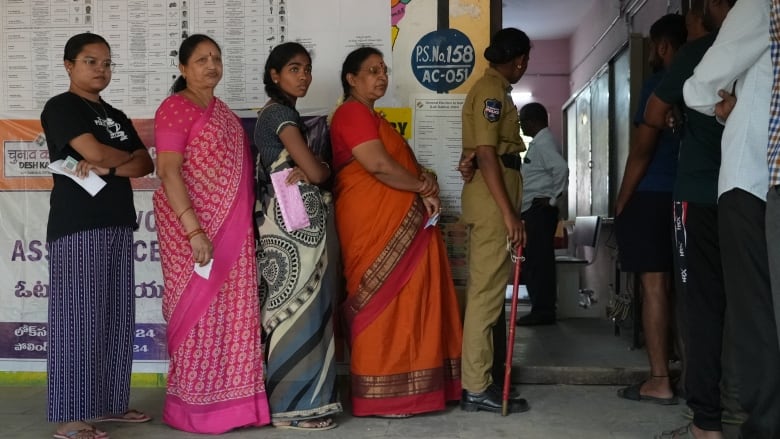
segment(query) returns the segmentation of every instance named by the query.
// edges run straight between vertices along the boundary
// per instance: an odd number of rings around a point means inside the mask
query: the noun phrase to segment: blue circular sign
[[[429,89],[440,93],[447,92],[464,83],[473,71],[475,60],[475,53],[474,48],[469,39],[465,34],[455,29],[446,29],[431,32],[422,37],[412,50],[411,59],[411,65],[414,74],[420,84]]]

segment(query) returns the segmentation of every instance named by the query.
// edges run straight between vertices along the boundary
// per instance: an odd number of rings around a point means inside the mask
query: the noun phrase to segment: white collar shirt
[[[521,213],[529,209],[534,198],[549,198],[554,201],[566,189],[568,178],[568,165],[559,152],[560,148],[548,128],[543,128],[536,135],[530,143],[522,166],[523,186],[523,197]]]
[[[736,104],[725,123],[721,145],[721,162],[718,185],[718,196],[737,187],[765,201],[768,183],[767,147],[770,100],[773,76],[769,46],[769,24],[770,0],[739,0],[731,9],[718,34],[717,38],[695,69],[693,75],[685,82],[683,90],[686,106],[708,115],[715,115],[715,105],[722,100],[717,94],[719,90],[731,91],[736,80],[734,92],[737,98]]]

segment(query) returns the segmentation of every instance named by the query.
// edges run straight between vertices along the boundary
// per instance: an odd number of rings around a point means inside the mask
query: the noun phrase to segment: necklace
[[[96,110],[91,102],[81,96],[79,96],[82,101],[99,117],[97,123],[103,126],[110,136],[113,134],[110,128],[114,126],[115,122],[108,116],[105,108],[102,104],[98,102],[98,104],[103,113],[102,115]],[[103,118],[101,121],[101,117]]]

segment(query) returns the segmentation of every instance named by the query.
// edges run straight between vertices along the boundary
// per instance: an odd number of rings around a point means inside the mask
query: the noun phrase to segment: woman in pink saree
[[[204,35],[193,35],[183,42],[179,51],[181,76],[174,85],[174,94],[163,101],[155,115],[155,141],[157,149],[157,172],[163,184],[153,196],[165,285],[162,313],[168,324],[167,335],[170,362],[163,420],[173,428],[191,432],[217,434],[239,427],[264,425],[270,422],[263,375],[254,237],[251,218],[254,204],[252,161],[247,139],[239,120],[226,104],[212,95],[222,75],[221,51],[215,41]]]

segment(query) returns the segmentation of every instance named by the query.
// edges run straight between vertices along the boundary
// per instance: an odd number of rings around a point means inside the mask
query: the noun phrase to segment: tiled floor
[[[622,400],[616,397],[617,384],[629,383],[647,374],[644,350],[630,350],[630,333],[615,337],[610,321],[596,319],[560,320],[556,326],[518,328],[515,352],[514,378],[525,383],[569,383],[565,384],[522,384],[521,391],[532,407],[530,412],[502,417],[498,414],[462,412],[455,403],[444,412],[405,419],[353,418],[347,413],[338,417],[339,427],[329,431],[311,433],[276,429],[269,427],[246,429],[223,435],[229,439],[314,437],[321,438],[454,438],[603,439],[652,438],[661,431],[681,426],[686,422],[681,415],[684,405],[666,407]],[[0,387],[0,423],[3,438],[50,438],[55,426],[44,422],[46,396],[44,387]],[[139,425],[104,424],[113,439],[177,439],[210,437],[175,431],[163,424],[160,420],[164,389],[137,388],[132,391],[132,407],[146,411],[155,418],[151,423]]]

